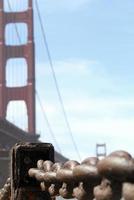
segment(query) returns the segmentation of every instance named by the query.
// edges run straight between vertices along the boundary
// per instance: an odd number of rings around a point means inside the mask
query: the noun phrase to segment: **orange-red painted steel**
[[[23,100],[24,100],[26,104],[27,108],[28,120],[28,132],[32,134],[35,134],[35,128],[36,130],[35,123],[35,62],[33,33],[33,9],[32,0],[28,0],[28,7],[26,11],[20,12],[8,12],[8,13],[4,11],[4,0],[0,0],[0,115],[1,119],[6,117],[7,107],[9,101],[18,100],[16,101]],[[24,87],[7,87],[6,84],[6,68],[7,60],[11,58],[22,58],[26,59],[28,76],[27,85]],[[27,25],[28,33],[27,44],[23,45],[15,46],[10,46],[5,44],[5,28],[8,23],[26,23]],[[20,37],[21,39],[21,34]]]

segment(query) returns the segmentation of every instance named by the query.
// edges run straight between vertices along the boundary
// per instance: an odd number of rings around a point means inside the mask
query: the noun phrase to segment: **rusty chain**
[[[31,178],[36,180],[40,183],[40,187],[42,191],[46,191],[50,194],[52,199],[57,196],[60,196],[67,199],[74,198],[81,200],[134,200],[134,160],[130,154],[124,151],[117,151],[112,153],[108,156],[103,159],[99,160],[94,157],[90,157],[79,163],[76,161],[71,160],[64,163],[54,163],[48,160],[48,161],[39,160],[37,163],[37,168],[33,168],[29,169],[28,173]],[[8,179],[5,185],[0,191],[0,200],[10,200],[11,184],[10,178]]]
[[[51,197],[61,196],[68,199],[73,198],[80,200],[121,200],[119,199],[126,200],[134,200],[134,160],[130,154],[124,151],[117,151],[112,153],[108,156],[103,159],[99,160],[95,157],[91,157],[86,159],[81,163],[71,160],[63,164],[61,163],[52,163],[51,161],[47,161],[39,160],[37,164],[37,168],[31,168],[28,173],[30,177],[35,179],[40,182],[40,186],[42,191],[46,191],[50,193]]]
[[[0,200],[10,200],[11,190],[11,182],[10,178],[8,178],[6,183],[2,189],[0,189]]]

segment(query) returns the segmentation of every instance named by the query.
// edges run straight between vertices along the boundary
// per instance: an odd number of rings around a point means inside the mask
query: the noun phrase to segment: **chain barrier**
[[[90,157],[79,163],[77,161],[71,160],[64,163],[54,163],[49,160],[46,161],[40,160],[37,163],[37,168],[33,168],[29,169],[28,173],[32,180],[36,179],[40,184],[40,188],[42,192],[48,192],[53,200],[56,196],[60,196],[66,199],[75,198],[79,200],[134,200],[134,158],[128,153],[124,151],[117,151],[112,153],[108,156],[103,159],[99,160],[98,158],[94,157]],[[0,200],[10,200],[11,192],[11,181],[12,180],[8,179],[5,185],[0,191]]]
[[[70,160],[63,164],[61,163],[54,163],[50,161],[46,161],[40,160],[37,163],[37,168],[31,168],[28,172],[29,176],[37,180],[40,184],[41,190],[49,192],[52,198],[58,196],[68,199],[73,198],[80,200],[134,200],[134,160],[130,154],[124,151],[115,151],[108,156],[100,160],[95,157],[90,157],[79,163],[76,161]]]
[[[6,182],[6,183],[2,189],[0,189],[0,200],[10,200],[11,192],[11,181],[9,177]]]

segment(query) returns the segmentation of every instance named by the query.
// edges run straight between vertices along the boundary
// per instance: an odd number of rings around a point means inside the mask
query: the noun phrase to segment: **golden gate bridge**
[[[65,109],[61,94],[59,88],[52,60],[47,41],[42,18],[39,7],[38,1],[29,0],[23,1],[22,0],[14,2],[9,0],[0,0],[0,141],[1,153],[0,158],[1,166],[0,173],[3,174],[3,179],[1,175],[0,185],[4,183],[7,177],[8,166],[6,170],[4,169],[8,162],[9,164],[9,157],[8,155],[11,148],[16,142],[21,141],[27,141],[34,142],[38,141],[39,137],[37,133],[36,126],[36,100],[37,100],[42,110],[45,121],[59,153],[56,152],[56,159],[60,161],[66,161],[67,159],[61,155],[61,150],[58,144],[58,140],[55,136],[43,107],[41,99],[35,84],[36,82],[35,63],[35,52],[34,29],[34,9],[36,9],[38,18],[40,23],[40,27],[42,32],[43,40],[46,49],[51,70],[61,108],[72,143],[79,159],[80,159],[80,155],[76,144],[73,135]],[[19,9],[17,11],[16,9],[18,5]],[[103,145],[105,150],[105,144]]]
[[[27,0],[25,8],[24,7],[24,1],[17,1],[16,4],[20,6],[20,10],[14,10],[12,4],[15,5],[15,2],[0,0],[0,145],[1,151],[0,160],[1,164],[0,174],[3,174],[0,179],[0,185],[2,185],[7,177],[8,171],[9,156],[9,152],[12,146],[17,142],[22,141],[37,142],[39,137],[36,130],[36,106],[35,99],[37,93],[37,99],[41,107],[42,107],[41,99],[35,88],[35,52],[34,31],[33,0]],[[44,112],[44,116],[52,136],[58,146],[56,139],[51,129],[49,122],[45,113]],[[43,29],[38,3],[36,1],[36,7],[41,25],[42,31]],[[65,160],[67,159],[60,154],[56,152],[57,160]],[[21,121],[19,128],[16,124]],[[59,150],[60,153],[60,147]]]

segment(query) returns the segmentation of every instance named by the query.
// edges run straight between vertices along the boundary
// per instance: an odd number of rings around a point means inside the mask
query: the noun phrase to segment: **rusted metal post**
[[[11,200],[35,200],[40,199],[51,200],[50,196],[48,192],[43,192],[41,191],[39,183],[34,179],[30,178],[28,175],[28,170],[33,167],[37,167],[37,161],[41,159],[44,160],[50,160],[54,163],[54,149],[52,145],[47,143],[41,143],[37,144],[29,143],[21,143],[15,145],[12,150],[11,175]]]

